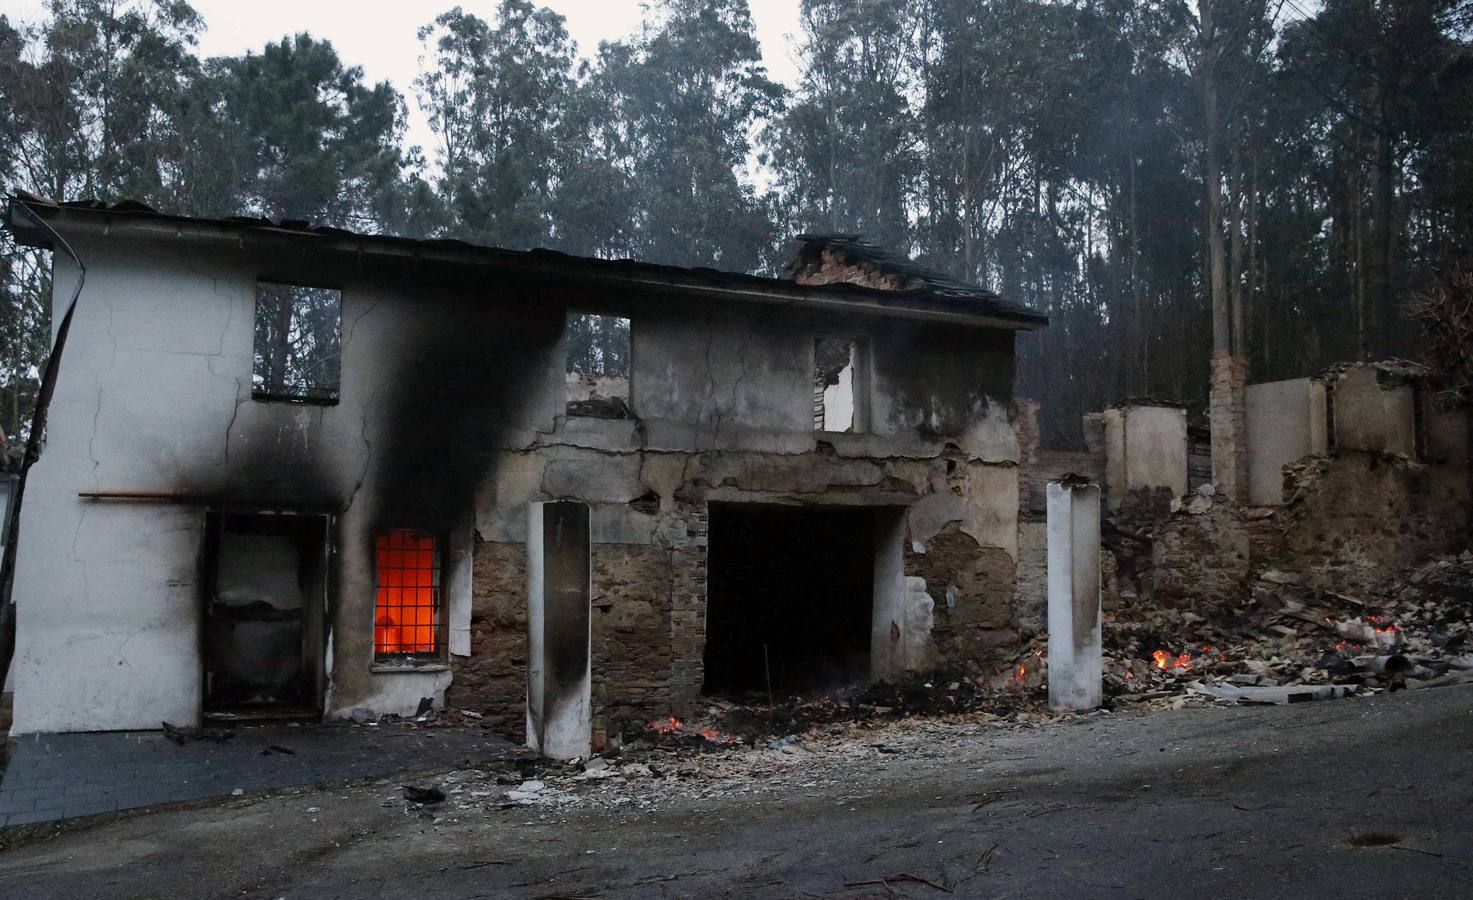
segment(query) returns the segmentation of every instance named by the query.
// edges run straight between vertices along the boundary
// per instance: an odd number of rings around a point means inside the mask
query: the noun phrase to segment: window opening
[[[859,432],[863,430],[863,399],[865,387],[862,365],[862,348],[859,341],[834,338],[820,338],[815,341],[814,388],[814,428],[820,432]]]
[[[425,533],[408,529],[397,529],[378,536],[375,549],[376,571],[375,653],[379,658],[410,655],[437,655],[441,646],[440,583],[441,566],[436,537]]]
[[[324,403],[336,403],[339,396],[341,352],[341,292],[336,289],[267,282],[257,282],[254,333],[253,397],[261,399]]]
[[[630,402],[631,344],[630,319],[618,316],[574,312],[568,316],[566,378],[568,415],[607,418],[628,418],[632,416]]]

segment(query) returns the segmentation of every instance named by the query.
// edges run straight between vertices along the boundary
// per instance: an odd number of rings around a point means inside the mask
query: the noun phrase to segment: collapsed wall
[[[1320,376],[1246,386],[1246,446],[1249,504],[1240,505],[1190,474],[1193,441],[1202,443],[1202,435],[1170,430],[1141,431],[1134,443],[1104,437],[1111,426],[1118,436],[1134,414],[1128,407],[1086,416],[1087,453],[1069,455],[1037,450],[1029,454],[1029,484],[1060,477],[1068,470],[1103,474],[1107,503],[1103,541],[1118,595],[1105,601],[1204,611],[1239,609],[1249,598],[1252,578],[1269,571],[1312,587],[1340,591],[1368,590],[1405,565],[1468,546],[1473,490],[1468,406],[1437,395],[1425,372],[1410,363],[1384,362],[1336,366]],[[1020,521],[1020,597],[1026,610],[1034,608],[1043,547],[1029,529],[1037,527],[1026,511]],[[1135,455],[1159,461],[1187,458],[1189,493],[1127,478]],[[1159,502],[1163,493],[1172,498],[1166,510]]]

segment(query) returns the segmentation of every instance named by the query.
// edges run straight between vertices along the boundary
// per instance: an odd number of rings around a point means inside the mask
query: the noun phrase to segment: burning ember
[[[666,718],[654,720],[648,723],[647,728],[661,735],[677,734],[686,735],[685,723],[676,716],[672,715]],[[694,734],[707,742],[731,744],[735,742],[735,737],[724,735],[714,727],[707,727]]]
[[[658,719],[650,722],[647,727],[655,731],[660,734],[667,734],[682,731],[683,724],[680,719],[672,715],[665,719]]]
[[[1169,652],[1163,649],[1153,651],[1152,656],[1158,669],[1165,670],[1176,668],[1186,669],[1190,667],[1191,659],[1187,653],[1180,653],[1173,657]]]

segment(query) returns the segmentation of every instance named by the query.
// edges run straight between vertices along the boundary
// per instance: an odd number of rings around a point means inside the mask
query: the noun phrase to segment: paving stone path
[[[404,725],[363,726],[326,724],[291,726],[237,726],[229,741],[189,740],[181,746],[167,739],[161,731],[26,735],[11,739],[9,758],[0,787],[0,826],[7,827],[184,801],[359,779],[480,762],[512,751],[512,745],[481,730],[466,728],[417,728]]]

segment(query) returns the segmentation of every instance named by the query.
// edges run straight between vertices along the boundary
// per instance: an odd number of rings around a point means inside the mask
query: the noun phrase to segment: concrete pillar
[[[898,682],[906,672],[908,660],[908,645],[904,638],[908,631],[907,610],[907,580],[904,572],[903,545],[905,533],[905,518],[902,510],[879,510],[876,515],[871,636],[871,657],[870,676],[872,681]]]
[[[1221,494],[1240,504],[1247,504],[1249,497],[1246,396],[1247,363],[1243,358],[1219,352],[1212,356],[1209,407],[1211,435],[1213,480]]]
[[[1049,703],[1055,709],[1087,710],[1098,707],[1102,699],[1100,524],[1100,489],[1094,484],[1051,482],[1047,487],[1047,534],[1048,660]]]
[[[528,555],[528,601],[529,649],[526,727],[528,747],[544,756],[561,760],[590,755],[592,747],[591,682],[591,557],[589,509],[582,503],[560,501],[529,504]]]

